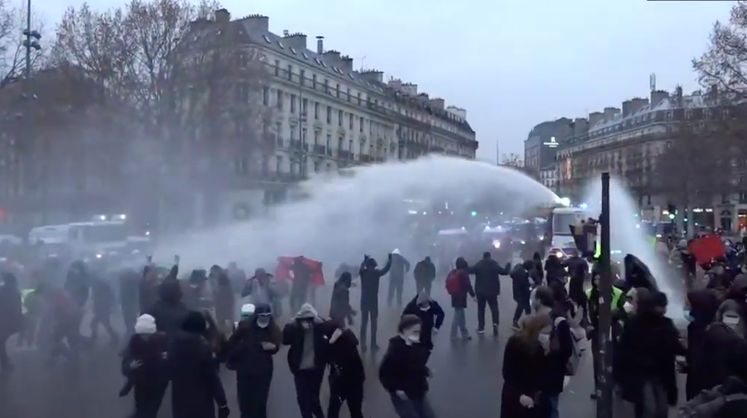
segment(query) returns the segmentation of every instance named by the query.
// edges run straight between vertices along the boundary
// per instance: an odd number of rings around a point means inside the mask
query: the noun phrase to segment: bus
[[[32,228],[29,233],[29,243],[39,245],[51,245],[62,246],[76,257],[92,257],[105,255],[115,251],[124,249],[128,244],[128,230],[126,224],[122,221],[97,221],[95,222],[81,222],[57,225],[48,225]]]

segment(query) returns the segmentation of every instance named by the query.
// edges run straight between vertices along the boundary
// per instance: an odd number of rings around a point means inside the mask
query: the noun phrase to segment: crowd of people
[[[286,345],[288,366],[293,376],[299,411],[302,418],[337,418],[345,402],[352,418],[362,417],[366,372],[360,352],[380,350],[377,340],[380,279],[389,274],[388,305],[402,310],[396,334],[389,339],[379,365],[379,381],[390,396],[393,408],[400,418],[434,418],[427,394],[432,373],[427,365],[434,346],[434,338],[446,321],[447,309],[430,296],[438,271],[427,256],[412,268],[417,293],[408,303],[403,294],[403,284],[412,264],[396,249],[381,268],[373,257],[365,256],[359,267],[342,265],[337,270],[328,315],[317,312],[309,265],[302,256],[293,260],[291,284],[280,283],[262,268],[249,277],[235,264],[191,271],[185,279],[179,276],[179,257],[170,269],[159,268],[148,259],[143,268],[119,268],[113,281],[103,263],[74,261],[60,281],[60,262],[52,260],[29,279],[32,284],[20,289],[16,272],[5,267],[0,288],[0,366],[4,373],[13,369],[6,348],[8,338],[18,333],[17,345],[43,345],[49,363],[65,356],[72,367],[80,361],[80,352],[95,344],[100,326],[109,334],[111,344],[120,348],[122,339],[110,322],[112,307],[119,302],[125,327],[122,371],[125,381],[119,395],[134,397],[134,418],[156,418],[170,384],[173,418],[225,418],[231,413],[220,375],[221,367],[235,372],[240,417],[265,418],[276,354]],[[465,313],[470,300],[477,304],[477,333],[490,329],[498,337],[500,319],[498,305],[502,277],[508,276],[517,306],[504,352],[501,414],[503,418],[558,418],[560,397],[570,376],[575,375],[587,340],[591,341],[595,383],[600,391],[601,357],[606,349],[598,345],[600,275],[595,261],[578,256],[562,261],[552,255],[543,263],[539,254],[515,265],[502,265],[486,252],[481,260],[471,266],[460,256],[443,281],[451,302],[451,340],[471,340]],[[673,321],[666,316],[668,300],[648,271],[633,260],[613,288],[612,373],[619,396],[635,405],[635,418],[665,418],[670,407],[677,404],[677,371],[687,374],[687,405],[703,404],[702,391],[747,393],[747,293],[747,275],[727,272],[713,273],[709,286],[688,293],[686,345]],[[713,418],[732,418],[747,405],[730,398]],[[331,398],[325,412],[319,396],[326,375]],[[360,284],[360,302],[355,310],[349,293],[357,279]],[[83,337],[80,330],[83,319],[90,316],[91,337]],[[350,327],[360,319],[360,330],[357,336]],[[491,311],[488,325],[485,321],[486,306]]]

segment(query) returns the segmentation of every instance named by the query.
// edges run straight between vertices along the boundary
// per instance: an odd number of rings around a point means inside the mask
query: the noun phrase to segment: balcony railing
[[[324,145],[318,144],[314,144],[312,150],[313,153],[315,154],[322,155],[326,155],[327,151],[326,146]]]
[[[351,160],[354,158],[354,154],[352,152],[344,150],[338,150],[338,158],[346,160]]]

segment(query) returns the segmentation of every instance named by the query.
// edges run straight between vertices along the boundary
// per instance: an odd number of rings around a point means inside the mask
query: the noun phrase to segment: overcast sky
[[[713,21],[727,19],[732,2],[649,2],[642,0],[565,0],[504,1],[468,0],[460,2],[441,0],[273,0],[255,1],[223,0],[224,6],[236,17],[257,13],[270,16],[270,30],[279,34],[284,30],[307,33],[313,48],[313,36],[325,35],[325,47],[353,56],[357,66],[382,70],[387,78],[393,76],[419,85],[420,90],[445,99],[448,104],[466,108],[469,120],[480,141],[479,158],[495,160],[497,143],[501,153],[523,153],[523,142],[532,127],[543,121],[561,117],[580,117],[606,106],[619,106],[624,99],[648,94],[650,73],[656,73],[658,88],[671,90],[679,83],[688,91],[698,87],[696,77],[691,68],[691,59],[704,51]],[[59,0],[32,0],[52,22],[57,21],[65,8],[83,2]],[[101,8],[121,6],[124,0],[91,0],[88,4]],[[23,0],[8,0],[20,5]]]

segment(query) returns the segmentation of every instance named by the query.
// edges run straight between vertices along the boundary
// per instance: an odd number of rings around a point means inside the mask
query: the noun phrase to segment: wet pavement
[[[79,374],[73,378],[68,377],[64,363],[48,369],[43,369],[38,351],[26,351],[11,354],[16,364],[16,371],[0,379],[0,418],[51,418],[72,417],[79,418],[126,417],[131,410],[131,398],[118,398],[117,394],[123,382],[119,369],[120,361],[115,349],[106,346],[107,334],[100,334],[99,347],[88,355]],[[444,326],[435,340],[436,347],[429,363],[434,372],[429,396],[438,418],[487,417],[498,417],[500,413],[500,395],[502,387],[502,361],[505,342],[511,333],[510,322],[515,306],[511,296],[510,279],[504,277],[500,302],[500,336],[496,339],[489,332],[483,336],[476,336],[476,304],[471,301],[467,313],[468,327],[473,336],[473,341],[449,342],[449,329],[452,318],[449,300],[441,282],[434,285],[434,298],[442,304],[448,314]],[[561,417],[590,418],[595,416],[595,403],[589,398],[593,385],[590,356],[583,357],[577,376],[572,377],[560,401]],[[276,365],[269,402],[269,417],[294,418],[299,416],[293,383],[286,361],[287,349],[282,349],[276,357]],[[368,374],[365,389],[364,415],[368,417],[395,417],[387,394],[378,381],[377,366],[380,355],[368,353],[364,356]],[[395,333],[400,311],[386,308],[386,281],[382,280],[380,303],[382,310],[379,326],[379,344],[384,349],[388,338]],[[233,417],[239,417],[234,376],[230,372],[224,371],[223,380]],[[170,398],[166,398],[160,416],[170,417]],[[320,306],[328,299],[329,289],[320,289]],[[325,409],[329,396],[326,382],[321,395]],[[354,288],[350,298],[355,305],[360,296]],[[614,417],[626,417],[633,416],[625,412]],[[414,289],[409,288],[409,297],[414,296]],[[343,409],[343,418],[348,416],[347,410]],[[358,332],[357,324],[352,328]]]

